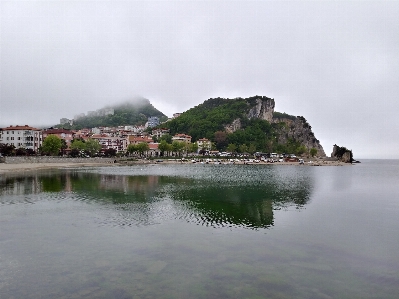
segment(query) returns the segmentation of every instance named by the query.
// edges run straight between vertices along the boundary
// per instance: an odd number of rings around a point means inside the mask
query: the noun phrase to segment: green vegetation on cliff
[[[231,123],[235,118],[243,118],[245,113],[249,108],[249,107],[245,100],[240,98],[232,100],[221,98],[216,98],[214,99],[210,99],[199,105],[194,107],[183,113],[178,117],[166,123],[165,126],[169,128],[172,135],[179,133],[185,133],[193,137],[193,140],[197,140],[204,137],[209,139],[213,139],[214,133],[217,131],[224,131],[224,125]]]
[[[258,118],[248,118],[247,113],[257,104],[257,100],[265,97],[254,96],[246,99],[242,98],[229,99],[221,98],[210,99],[199,105],[185,112],[180,116],[162,125],[170,129],[170,134],[183,133],[190,135],[193,141],[203,138],[211,139],[216,149],[220,150],[233,149],[237,152],[249,152],[258,151],[273,152],[273,151],[299,154],[303,153],[307,150],[299,140],[289,139],[284,143],[278,143],[279,128],[285,123],[271,123],[266,120]],[[281,119],[286,119],[295,120],[297,117],[283,113],[274,112],[272,116]],[[226,126],[230,125],[239,119],[239,128],[233,132],[226,130]]]

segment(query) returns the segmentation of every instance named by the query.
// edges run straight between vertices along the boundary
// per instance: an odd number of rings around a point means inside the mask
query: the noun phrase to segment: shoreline
[[[155,160],[119,161],[116,163],[105,162],[101,163],[87,162],[70,162],[42,163],[0,163],[0,174],[32,172],[35,171],[57,169],[79,168],[88,167],[100,167],[121,166],[138,165],[142,164],[151,165],[160,165],[183,164],[198,164],[209,165],[216,164],[212,162],[208,164],[204,163],[194,163],[189,160],[185,161],[177,160],[166,160],[166,159],[161,162]],[[233,163],[227,162],[220,162],[221,165],[277,165],[298,166],[342,166],[353,165],[350,163],[346,163],[338,161],[315,161],[311,163],[306,162],[302,165],[297,162],[276,162],[272,163],[262,162],[257,163],[253,162],[237,162]]]
[[[105,167],[114,165],[116,164],[104,163],[91,163],[77,162],[73,163],[69,162],[65,162],[63,163],[14,163],[12,164],[0,163],[0,174],[17,173],[31,172],[43,170],[60,169],[76,168],[85,167]]]

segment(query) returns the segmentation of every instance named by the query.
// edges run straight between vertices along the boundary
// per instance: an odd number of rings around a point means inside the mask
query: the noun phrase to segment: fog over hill
[[[149,117],[156,116],[164,120],[168,119],[163,113],[154,107],[148,99],[140,97],[136,97],[131,100],[116,103],[94,111],[89,111],[87,114],[83,113],[75,115],[73,119],[62,118],[61,123],[55,126],[76,129],[85,128],[91,128],[101,126],[109,126],[134,125],[144,125]]]

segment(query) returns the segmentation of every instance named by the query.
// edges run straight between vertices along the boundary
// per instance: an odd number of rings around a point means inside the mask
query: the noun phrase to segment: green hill
[[[137,99],[120,104],[112,106],[108,106],[107,108],[114,108],[114,115],[98,116],[85,116],[74,120],[72,126],[68,125],[57,125],[67,128],[77,129],[99,127],[99,126],[112,127],[126,125],[144,125],[147,121],[148,117],[153,116],[160,117],[161,120],[165,120],[168,118],[163,113],[158,110],[152,105],[148,99],[142,98]]]
[[[178,117],[161,126],[170,128],[170,134],[183,133],[190,135],[194,141],[204,137],[211,140],[219,150],[250,151],[290,153],[300,154],[308,151],[315,146],[320,155],[325,155],[323,149],[314,135],[309,125],[304,117],[298,117],[274,111],[274,99],[262,96],[255,96],[248,98],[237,98],[233,99],[219,98],[212,98],[199,105],[194,107],[183,113]]]

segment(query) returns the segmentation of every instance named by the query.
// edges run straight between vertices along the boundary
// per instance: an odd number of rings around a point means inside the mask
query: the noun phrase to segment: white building
[[[202,138],[197,141],[198,147],[198,153],[203,150],[208,151],[210,151],[212,146],[212,145],[211,141],[205,138]]]
[[[10,126],[2,129],[3,131],[0,138],[0,143],[5,144],[13,145],[17,148],[23,148],[32,150],[37,151],[42,144],[42,133],[40,129],[34,128],[27,125],[23,126],[17,126]]]
[[[118,152],[125,152],[127,148],[128,140],[125,138],[115,137],[111,137],[107,135],[93,135],[91,138],[95,140],[98,140],[99,144],[102,146],[102,150],[113,149],[114,149]]]

